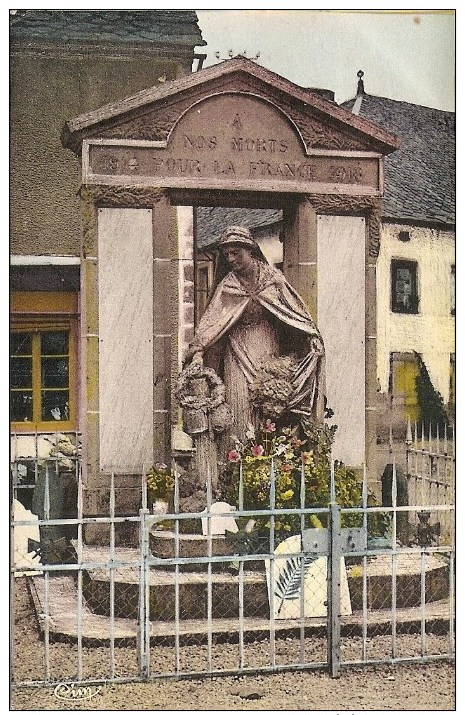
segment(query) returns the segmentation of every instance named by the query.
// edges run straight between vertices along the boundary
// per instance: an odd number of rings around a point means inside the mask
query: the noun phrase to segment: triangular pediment
[[[262,124],[263,107],[270,122],[273,113],[287,124],[302,143],[306,154],[316,150],[363,152],[375,152],[382,155],[392,152],[399,147],[398,139],[380,127],[353,114],[349,111],[313,92],[302,88],[246,58],[238,57],[178,79],[142,91],[132,96],[79,116],[67,122],[63,134],[63,144],[78,152],[84,139],[89,139],[169,142],[173,136],[173,130],[188,114],[201,111],[204,130],[200,137],[213,127],[208,115],[207,108],[215,112],[235,111],[240,101],[247,103],[247,112],[253,111],[254,101],[257,111],[255,140],[286,141],[272,134],[262,137],[256,133]],[[231,97],[237,100],[230,107]],[[218,99],[223,94],[224,102]]]

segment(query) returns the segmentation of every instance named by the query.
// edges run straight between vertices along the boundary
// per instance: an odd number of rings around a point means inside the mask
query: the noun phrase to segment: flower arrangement
[[[166,464],[160,463],[156,463],[147,475],[147,482],[148,496],[149,504],[158,500],[163,501],[170,502],[173,496],[175,483],[174,478]]]
[[[270,509],[271,464],[274,468],[275,497],[274,504],[276,509],[297,509],[303,505],[307,508],[325,508],[330,502],[330,473],[331,447],[337,427],[317,426],[303,423],[299,432],[297,428],[285,427],[278,430],[274,421],[267,419],[256,431],[250,428],[243,443],[236,439],[234,446],[227,454],[228,465],[221,479],[220,487],[227,501],[237,506],[239,502],[239,486],[242,472],[243,505],[245,510],[257,510]],[[335,469],[336,500],[343,508],[361,505],[362,495],[361,481],[356,471],[336,462]],[[278,540],[300,531],[302,525],[300,515],[285,514],[274,517],[274,528]],[[308,514],[306,518],[306,528],[324,526],[326,522],[325,515]],[[359,526],[360,515],[344,515],[344,526]],[[256,528],[263,531],[270,527],[270,520],[267,516],[256,520]],[[304,494],[300,493],[304,486]]]
[[[180,404],[184,411],[186,432],[193,435],[204,433],[210,428],[216,433],[220,433],[232,425],[233,418],[232,411],[225,401],[226,390],[223,382],[214,370],[199,364],[191,364],[184,368],[178,378],[176,395]]]

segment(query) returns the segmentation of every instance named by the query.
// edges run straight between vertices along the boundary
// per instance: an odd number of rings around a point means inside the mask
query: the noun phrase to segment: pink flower
[[[306,442],[301,440],[295,436],[293,436],[290,441],[291,445],[295,447],[303,446],[305,443]]]
[[[227,453],[227,458],[229,462],[238,462],[241,460],[241,456],[237,450],[233,449]]]
[[[313,451],[308,451],[310,452],[302,452],[301,454],[302,460],[305,465],[309,465],[313,464],[314,461],[313,456]]]
[[[263,446],[261,445],[253,445],[251,449],[252,455],[255,457],[259,457],[263,455],[264,451],[265,451]]]
[[[276,424],[269,419],[267,419],[265,423],[264,430],[264,431],[268,433],[275,432],[276,430]]]

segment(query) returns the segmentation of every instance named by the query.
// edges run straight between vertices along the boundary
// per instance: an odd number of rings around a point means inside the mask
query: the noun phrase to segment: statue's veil
[[[250,250],[251,254],[258,260],[268,265],[269,264],[258,243],[252,236],[248,228],[241,226],[231,226],[226,228],[219,240],[212,245],[209,250],[214,253],[214,265],[212,286],[207,299],[210,300],[218,285],[231,270],[223,254],[221,249],[226,246],[236,245]]]

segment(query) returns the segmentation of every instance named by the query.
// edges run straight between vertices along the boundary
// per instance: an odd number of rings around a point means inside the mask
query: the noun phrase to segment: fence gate
[[[181,511],[179,474],[173,469],[173,493],[170,506],[147,501],[147,475],[141,470],[141,508],[137,514],[121,515],[115,509],[115,475],[110,478],[107,516],[82,516],[82,487],[78,454],[64,462],[60,454],[43,458],[13,455],[13,503],[12,524],[13,686],[88,684],[326,668],[336,677],[343,666],[452,658],[454,654],[454,545],[449,532],[437,532],[435,514],[453,524],[452,504],[397,504],[397,478],[393,478],[390,505],[378,503],[368,491],[365,477],[349,482],[350,474],[334,464],[325,478],[326,505],[314,506],[317,484],[309,479],[302,461],[299,484],[294,480],[291,490],[278,459],[267,462],[268,506],[248,508],[249,476],[246,463],[238,463],[238,501],[234,511],[227,502],[214,501],[207,479],[204,511]],[[66,484],[75,486],[73,506],[66,512]],[[426,535],[425,514],[434,522]],[[398,529],[407,516],[410,529]],[[298,504],[288,495],[298,491]],[[348,507],[348,483],[353,487]],[[89,533],[100,535],[90,544]]]

